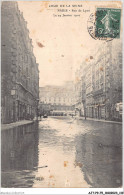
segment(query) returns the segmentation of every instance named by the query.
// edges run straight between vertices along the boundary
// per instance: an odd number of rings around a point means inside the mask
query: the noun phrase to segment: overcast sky
[[[28,30],[29,28],[30,35],[29,35],[32,40],[34,49],[34,53],[36,57],[37,63],[39,63],[40,79],[39,86],[50,85],[62,85],[65,81],[74,79],[74,75],[75,71],[87,57],[92,55],[91,51],[95,48],[96,44],[100,44],[99,41],[94,40],[89,34],[87,30],[87,22],[89,17],[91,13],[94,13],[95,9],[95,4],[93,2],[92,5],[88,2],[86,3],[82,2],[78,3],[70,2],[50,2],[32,1],[26,2],[18,1],[19,8],[23,13],[24,18],[27,22]],[[91,11],[86,13],[84,12],[81,13],[81,17],[53,17],[53,14],[57,14],[56,8],[51,8],[48,6],[55,4],[76,4],[83,5],[83,9]],[[42,43],[39,46],[38,43]],[[67,14],[66,12],[63,14]]]

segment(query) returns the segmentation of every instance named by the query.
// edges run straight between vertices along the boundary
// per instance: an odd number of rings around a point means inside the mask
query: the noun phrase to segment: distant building
[[[39,95],[39,76],[38,65],[36,61],[35,57],[33,53],[33,48],[31,39],[29,37],[29,32],[27,28],[27,24],[19,10],[16,2],[9,1],[7,2],[2,2],[1,13],[1,53],[1,91],[2,91],[1,95],[2,119],[2,123],[9,123],[14,122],[19,120],[28,119],[32,118],[37,115],[37,110]]]
[[[66,113],[74,110],[74,86],[73,82],[66,82],[66,84],[62,86],[50,86],[40,87],[39,90],[39,100],[40,98],[39,107],[40,113],[44,114],[45,113],[50,114],[50,113],[55,111],[57,114],[57,112],[64,113],[64,112]]]

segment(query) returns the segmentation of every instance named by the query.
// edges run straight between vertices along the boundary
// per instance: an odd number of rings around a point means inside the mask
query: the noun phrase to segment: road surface
[[[2,173],[1,175],[2,187],[27,188],[43,188],[47,187],[51,188],[60,187],[64,188],[73,187],[87,188],[91,187],[96,188],[103,188],[110,187],[108,188],[121,187],[122,185],[122,125],[120,124],[82,120],[54,117],[56,118],[51,118],[43,119],[37,123],[22,126],[2,131],[1,136],[2,145],[1,146],[1,154],[2,156],[1,161],[2,167],[1,169]]]

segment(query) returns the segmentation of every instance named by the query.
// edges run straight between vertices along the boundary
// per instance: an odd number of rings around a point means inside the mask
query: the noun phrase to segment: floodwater
[[[55,117],[57,118],[48,118],[30,125],[26,125],[7,130],[2,131],[1,136],[1,182],[1,186],[6,188],[54,188],[59,187],[64,188],[68,187],[83,188],[111,188],[122,187],[122,124],[116,124],[84,120],[80,120]]]

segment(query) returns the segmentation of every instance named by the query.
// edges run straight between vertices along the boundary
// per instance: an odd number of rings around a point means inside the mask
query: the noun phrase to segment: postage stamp
[[[96,13],[95,31],[95,37],[114,38],[119,38],[120,36],[120,25],[121,13],[121,9],[104,8],[97,8]]]

